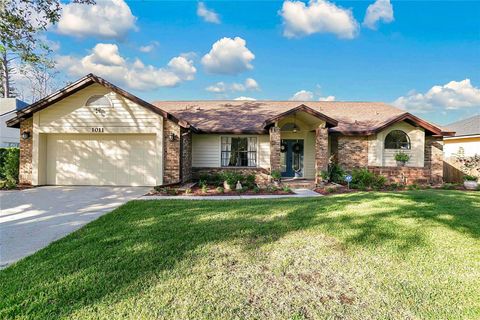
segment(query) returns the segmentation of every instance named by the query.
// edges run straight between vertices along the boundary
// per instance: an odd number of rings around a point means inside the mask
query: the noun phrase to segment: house
[[[340,165],[347,169],[362,167],[385,175],[392,181],[414,182],[419,181],[437,183],[442,181],[443,137],[452,134],[411,114],[383,103],[351,102],[241,101],[162,101],[149,103],[95,75],[89,74],[81,79],[17,112],[15,117],[7,122],[9,127],[20,128],[22,136],[20,143],[20,183],[36,185],[164,185],[187,181],[202,174],[231,170],[255,174],[259,182],[268,181],[270,172],[279,170],[284,177],[299,177],[307,179],[318,179],[322,170],[326,170],[331,156],[335,157]],[[410,154],[410,159],[404,167],[398,167],[393,157],[400,151]]]
[[[0,98],[0,147],[19,147],[20,136],[19,129],[15,128],[8,128],[5,122],[16,116],[15,115],[15,111],[19,110],[27,105],[26,103],[15,98]]]
[[[480,155],[480,114],[472,117],[449,124],[447,127],[453,131],[455,131],[455,135],[450,137],[445,137],[444,142],[445,146],[444,147],[445,158],[460,156],[470,157],[476,155]]]

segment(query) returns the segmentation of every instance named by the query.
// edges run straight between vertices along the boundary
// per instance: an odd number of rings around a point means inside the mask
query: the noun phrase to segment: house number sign
[[[102,127],[92,127],[91,130],[92,133],[104,133],[104,128]]]

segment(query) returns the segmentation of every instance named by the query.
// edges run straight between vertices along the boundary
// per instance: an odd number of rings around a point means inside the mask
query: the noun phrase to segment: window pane
[[[385,149],[410,149],[410,140],[407,134],[404,132],[400,130],[394,130],[389,133],[385,139]]]
[[[221,166],[234,166],[238,167],[257,166],[256,159],[257,138],[255,137],[248,138],[244,137],[221,137]]]

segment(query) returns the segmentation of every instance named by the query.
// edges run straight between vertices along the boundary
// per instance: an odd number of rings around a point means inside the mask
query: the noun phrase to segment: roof
[[[303,106],[313,110],[327,118],[339,123],[335,126],[331,126],[330,131],[345,134],[359,134],[368,135],[380,131],[389,125],[398,121],[406,121],[421,126],[434,135],[446,135],[450,134],[437,126],[427,122],[404,111],[384,103],[376,102],[345,102],[305,101],[242,101],[232,100],[230,101],[157,101],[152,104],[171,113],[177,117],[185,120],[201,132],[210,133],[258,133],[265,132],[265,125],[274,118],[287,113],[291,110]]]
[[[226,101],[160,101],[149,103],[93,74],[89,74],[54,93],[18,111],[15,117],[7,121],[8,127],[18,127],[21,121],[30,117],[35,113],[75,93],[92,84],[97,83],[106,87],[132,101],[177,123],[181,126],[197,132],[212,133],[266,133],[269,127],[280,118],[299,111],[305,112],[325,121],[331,132],[337,132],[348,135],[358,134],[363,135],[373,134],[398,121],[405,121],[425,129],[427,133],[435,135],[450,135],[454,132],[449,132],[434,124],[425,121],[407,112],[384,103],[376,102],[345,102],[297,101],[240,101],[236,100]]]
[[[448,125],[446,126],[450,129],[456,132],[455,135],[456,137],[461,136],[480,135],[480,114],[472,117],[455,122]]]
[[[21,121],[30,117],[36,112],[41,110],[75,93],[84,88],[96,83],[104,86],[124,97],[173,121],[186,128],[191,126],[185,121],[177,118],[171,114],[159,108],[116,86],[104,79],[93,74],[88,74],[80,79],[34,103],[22,108],[21,110],[17,110],[16,117],[13,118],[7,121],[7,126],[12,127],[19,127]]]

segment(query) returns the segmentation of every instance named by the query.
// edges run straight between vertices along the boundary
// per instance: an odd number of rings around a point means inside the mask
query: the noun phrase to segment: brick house
[[[319,173],[327,168],[330,159],[334,158],[344,169],[365,168],[387,176],[391,181],[411,183],[415,182],[438,183],[442,181],[443,154],[443,137],[452,133],[406,112],[383,103],[353,102],[241,101],[164,101],[149,103],[90,73],[81,79],[17,112],[16,116],[7,122],[8,127],[20,128],[22,138],[20,142],[20,182],[24,184],[41,185],[165,185],[196,179],[200,174],[232,170],[257,174],[258,182],[267,181],[272,170],[279,171],[285,178],[319,179]],[[400,151],[411,156],[405,166],[397,166],[393,156]]]

